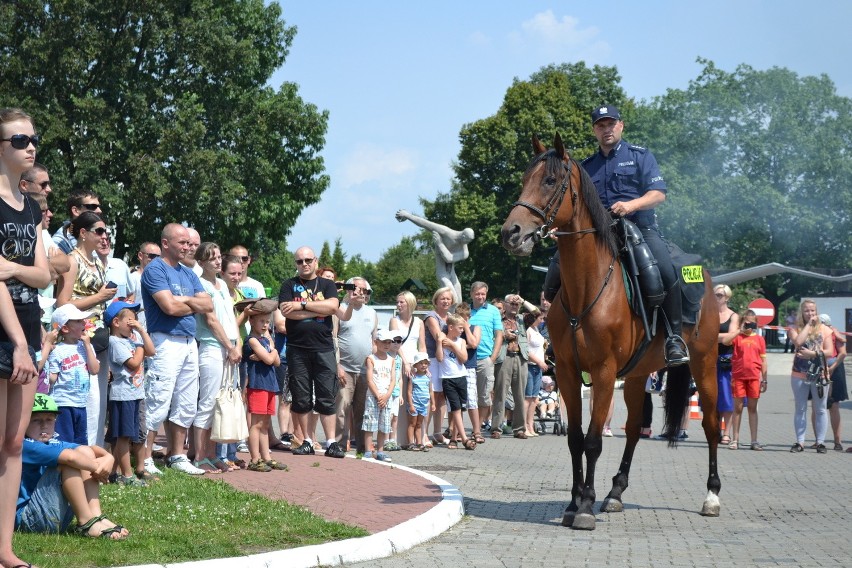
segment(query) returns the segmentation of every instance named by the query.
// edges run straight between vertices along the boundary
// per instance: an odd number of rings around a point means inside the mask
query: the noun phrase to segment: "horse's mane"
[[[616,255],[618,247],[612,225],[613,219],[609,211],[604,208],[593,182],[581,164],[569,156],[571,167],[579,168],[581,181],[580,194],[591,219],[593,227],[596,231],[595,235],[599,242],[607,248],[612,255]],[[567,174],[564,162],[554,149],[550,149],[535,157],[526,170],[525,175],[531,172],[539,162],[545,162],[545,175],[558,178]]]

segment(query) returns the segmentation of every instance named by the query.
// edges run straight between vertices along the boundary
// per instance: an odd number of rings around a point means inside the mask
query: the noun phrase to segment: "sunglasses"
[[[392,341],[392,343],[398,344],[402,344],[404,340],[401,338],[396,338],[390,341]]]
[[[49,180],[41,182],[37,182],[30,180],[23,180],[27,182],[26,183],[38,185],[44,191],[47,187],[51,186],[51,181]]]
[[[100,237],[105,236],[109,236],[109,234],[108,230],[104,227],[98,227],[90,230],[88,231],[94,233]]]
[[[81,204],[80,207],[93,212],[102,207],[101,206],[98,202],[97,204]]]
[[[715,297],[720,298],[725,298],[726,296],[725,294],[721,293],[717,293],[716,292]]]
[[[27,148],[31,143],[36,148],[38,147],[40,140],[40,136],[36,135],[30,136],[22,134],[16,134],[8,138],[0,139],[0,141],[9,141],[11,145],[14,149],[23,150]]]
[[[160,257],[160,254],[152,253],[142,253],[150,260]]]
[[[251,258],[251,256],[235,256],[243,263],[248,263]]]
[[[304,259],[296,259],[295,262],[298,266],[301,266],[305,264],[309,264],[313,263],[315,259],[313,258],[308,258]]]

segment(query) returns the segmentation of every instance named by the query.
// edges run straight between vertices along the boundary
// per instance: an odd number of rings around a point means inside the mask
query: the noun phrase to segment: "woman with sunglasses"
[[[107,304],[117,294],[117,289],[106,280],[104,267],[96,252],[102,241],[110,238],[104,223],[99,215],[90,211],[85,211],[71,222],[71,234],[78,241],[70,256],[70,271],[62,276],[56,303],[56,307],[69,303],[75,306],[82,311],[91,311],[95,331],[91,341],[101,365],[97,377],[93,376],[87,404],[87,434],[89,445],[104,446],[104,435],[107,400],[107,388],[109,367],[107,350],[109,333],[103,322],[103,313]]]
[[[719,312],[720,327],[718,337],[717,385],[718,389],[717,410],[725,425],[721,435],[720,443],[726,445],[731,443],[730,431],[734,406],[732,391],[732,359],[733,347],[730,343],[739,335],[740,325],[739,315],[729,308],[728,303],[732,295],[731,289],[725,283],[714,286],[714,292]]]
[[[34,164],[39,140],[30,117],[19,109],[0,109],[0,230],[0,240],[3,244],[0,260],[0,358],[8,367],[0,376],[0,482],[0,567],[27,566],[12,550],[12,541],[22,464],[21,457],[24,434],[29,421],[37,384],[37,372],[31,353],[40,349],[41,333],[38,291],[49,283],[50,277],[39,226],[42,217],[40,207],[19,189],[20,176]]]

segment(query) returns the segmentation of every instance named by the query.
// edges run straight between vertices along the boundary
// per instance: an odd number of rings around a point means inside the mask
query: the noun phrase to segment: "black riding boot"
[[[661,306],[670,327],[670,333],[667,337],[665,345],[665,358],[667,366],[678,366],[688,363],[690,359],[687,346],[682,336],[682,301],[680,283],[679,278],[668,292]]]
[[[543,296],[545,300],[552,303],[558,293],[561,286],[561,280],[559,260],[559,254],[558,249],[551,259],[545,279],[543,287]]]

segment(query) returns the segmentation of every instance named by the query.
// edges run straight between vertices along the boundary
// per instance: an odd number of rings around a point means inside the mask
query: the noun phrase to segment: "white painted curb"
[[[392,467],[415,474],[434,483],[442,490],[442,501],[426,512],[397,526],[370,536],[247,556],[176,563],[164,565],[158,564],[139,565],[125,568],[251,568],[272,567],[305,568],[321,566],[337,566],[387,557],[402,552],[439,535],[460,521],[464,514],[463,497],[458,488],[433,475],[405,466],[375,462],[388,467]]]

